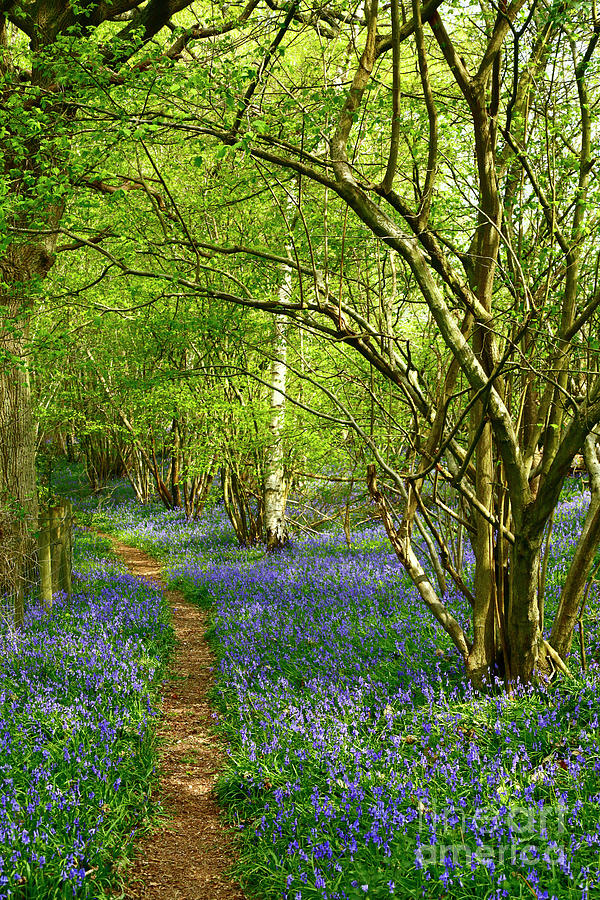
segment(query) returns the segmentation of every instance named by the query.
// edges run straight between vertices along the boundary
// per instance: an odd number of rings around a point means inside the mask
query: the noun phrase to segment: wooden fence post
[[[46,510],[40,513],[39,520],[40,529],[39,532],[39,542],[38,546],[40,574],[40,591],[42,603],[47,610],[52,606],[53,598],[52,573],[51,550],[51,537],[50,512]]]
[[[61,507],[57,506],[53,506],[49,509],[50,531],[51,557],[52,589],[54,593],[60,591],[60,579],[59,581],[61,558]]]
[[[40,572],[40,593],[42,602],[48,609],[51,605],[55,593],[62,590],[70,597],[72,593],[72,526],[73,520],[72,505],[70,501],[64,501],[47,509],[40,514],[40,524],[38,549]]]
[[[63,515],[63,523],[61,549],[61,557],[60,578],[61,590],[65,591],[69,599],[72,594],[72,523],[73,519],[72,508],[72,503],[68,500],[62,505]]]

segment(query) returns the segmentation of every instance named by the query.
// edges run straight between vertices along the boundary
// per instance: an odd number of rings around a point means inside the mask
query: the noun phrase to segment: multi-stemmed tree
[[[230,50],[224,43],[198,63],[187,115],[176,116],[173,127],[200,141],[217,141],[233,155],[253,160],[267,182],[274,184],[287,171],[307,187],[297,203],[300,214],[319,204],[325,227],[314,227],[304,258],[295,260],[299,287],[289,301],[203,285],[200,291],[279,314],[354,348],[394,385],[410,410],[414,425],[409,466],[398,472],[373,444],[374,455],[406,497],[401,525],[395,526],[372,472],[369,480],[399,558],[432,613],[450,635],[475,683],[494,670],[527,681],[565,666],[578,606],[600,530],[596,428],[600,420],[596,220],[595,111],[599,87],[595,53],[600,33],[592,4],[483,3],[479,8],[414,0],[409,10],[397,0],[384,10],[371,0],[362,21],[332,15],[327,29],[317,22],[318,45],[294,4],[272,16],[269,33],[237,54],[230,78],[215,80],[212,62]],[[415,349],[394,324],[397,309],[372,309],[369,298],[347,293],[326,251],[333,217],[340,223],[337,266],[344,266],[344,236],[349,216],[355,216],[407,273],[412,301],[424,308],[446,360],[437,374],[417,369]],[[594,487],[589,512],[564,589],[549,641],[545,639],[540,563],[542,545],[572,459],[584,449]],[[472,634],[465,633],[425,571],[411,540],[417,513],[426,520],[444,568],[472,605]],[[440,480],[455,494],[455,503],[443,505],[468,530],[475,555],[474,585],[465,584],[422,494],[426,479],[433,481],[430,500],[441,505]],[[274,246],[269,259],[286,265],[286,257]],[[251,258],[252,247],[237,250]]]

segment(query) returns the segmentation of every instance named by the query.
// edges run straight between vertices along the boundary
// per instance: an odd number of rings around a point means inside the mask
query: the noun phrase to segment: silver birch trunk
[[[273,358],[271,376],[270,414],[268,427],[269,439],[266,449],[264,471],[264,506],[266,545],[269,552],[279,549],[286,543],[287,535],[285,514],[287,495],[287,487],[284,474],[283,434],[285,422],[285,400],[287,344],[287,321],[285,316],[275,316],[273,323]],[[287,303],[291,294],[292,274],[291,268],[286,267],[284,277],[279,290],[279,301],[283,304]]]

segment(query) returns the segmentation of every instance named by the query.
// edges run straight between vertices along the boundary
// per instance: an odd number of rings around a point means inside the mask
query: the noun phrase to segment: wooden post
[[[40,579],[40,592],[42,603],[47,610],[52,606],[53,598],[52,575],[51,548],[51,538],[50,515],[49,511],[40,512],[40,517],[39,521],[40,525],[38,549],[39,555]]]
[[[68,500],[47,509],[40,517],[39,559],[41,583],[40,590],[41,599],[45,606],[49,607],[52,603],[53,597],[58,591],[63,591],[70,597],[72,593],[72,505]]]
[[[72,505],[70,501],[65,501],[61,508],[63,512],[63,517],[61,550],[60,588],[66,593],[69,598],[72,594],[72,580],[71,576],[72,570]]]
[[[52,583],[52,589],[54,593],[60,591],[60,572],[61,554],[60,545],[61,523],[61,507],[54,506],[49,509],[50,535],[51,565]]]

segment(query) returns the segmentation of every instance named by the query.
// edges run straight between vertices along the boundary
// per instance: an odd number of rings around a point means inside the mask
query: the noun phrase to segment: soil
[[[207,612],[186,601],[179,591],[165,591],[171,610],[176,639],[175,655],[161,706],[162,716],[159,732],[161,743],[159,771],[161,784],[159,798],[167,817],[165,824],[142,840],[128,872],[128,882],[123,895],[124,900],[245,900],[244,894],[227,873],[236,857],[233,835],[224,822],[214,795],[214,787],[224,756],[223,745],[214,733],[214,719],[208,698],[212,685],[213,655],[205,639]],[[163,587],[159,563],[140,550],[124,545],[107,534],[109,539],[131,573]]]

